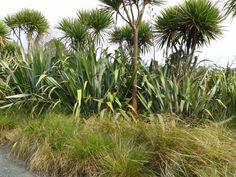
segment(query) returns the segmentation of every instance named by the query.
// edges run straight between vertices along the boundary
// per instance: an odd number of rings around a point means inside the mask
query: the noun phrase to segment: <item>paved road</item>
[[[10,159],[4,150],[0,149],[0,177],[36,177],[36,176],[26,171],[26,169],[24,167],[24,163],[22,161],[18,161]]]

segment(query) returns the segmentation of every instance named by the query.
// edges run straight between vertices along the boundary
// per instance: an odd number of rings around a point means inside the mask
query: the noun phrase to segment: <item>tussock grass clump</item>
[[[7,143],[12,145],[11,153],[17,157],[26,160],[29,169],[33,171],[41,171],[46,173],[53,177],[68,176],[68,177],[81,176],[123,176],[128,177],[159,176],[163,177],[188,176],[203,176],[207,177],[212,176],[232,176],[236,174],[236,149],[235,134],[229,130],[216,124],[208,124],[195,127],[191,127],[186,124],[178,122],[174,118],[166,120],[160,117],[151,119],[147,122],[141,121],[134,122],[120,119],[115,120],[111,118],[102,118],[92,117],[85,120],[66,117],[58,115],[48,115],[42,120],[29,120],[8,131],[9,133],[17,130],[17,134],[15,133]]]
[[[22,122],[26,120],[27,116],[25,114],[24,116],[21,114],[11,113],[11,114],[10,116],[8,112],[0,112],[0,132],[7,130],[9,130],[17,128]]]

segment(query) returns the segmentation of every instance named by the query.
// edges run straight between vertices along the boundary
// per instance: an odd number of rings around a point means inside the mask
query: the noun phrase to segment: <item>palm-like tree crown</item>
[[[125,26],[116,28],[115,28],[111,34],[111,38],[110,41],[121,45],[127,45],[128,48],[132,48],[134,44],[133,37],[133,33],[132,28],[128,25]],[[151,27],[148,23],[143,21],[142,23],[141,21],[139,32],[139,45],[138,43],[141,52],[144,53],[145,53],[149,52],[152,45],[152,40],[153,36]]]
[[[179,45],[184,45],[187,49],[188,52],[190,49],[195,50],[196,47],[200,47],[219,37],[222,33],[222,29],[220,25],[221,21],[223,20],[223,16],[221,15],[219,10],[216,5],[211,2],[207,0],[188,0],[190,1],[185,1],[182,5],[168,8],[160,13],[162,14],[156,18],[155,26],[156,30],[156,36],[161,48],[165,45],[168,47],[175,47]]]
[[[89,29],[90,35],[92,39],[95,43],[100,43],[105,41],[105,38],[108,34],[108,32],[110,28],[113,24],[113,20],[111,15],[105,11],[101,9],[94,9],[92,10],[84,10],[80,11],[77,13],[78,17],[78,20]]]
[[[77,50],[85,45],[88,35],[88,28],[84,25],[77,19],[71,19],[65,18],[60,21],[58,26],[57,28],[63,32],[63,37],[61,38],[65,41],[66,45],[69,45],[73,50]]]
[[[5,19],[6,24],[12,29],[16,28],[20,28],[24,30],[26,31],[24,32],[33,31],[34,31],[40,34],[47,32],[48,28],[49,28],[49,24],[47,20],[44,15],[40,12],[35,10],[29,9],[24,9],[12,15],[8,15]]]
[[[173,47],[173,46],[177,45],[181,36],[180,31],[180,29],[178,25],[179,17],[179,11],[178,13],[179,7],[175,6],[174,7],[170,7],[162,11],[160,16],[157,17],[155,21],[155,37],[160,48],[162,48],[166,45],[167,48]]]
[[[114,13],[115,12],[121,11],[119,10],[124,7],[122,6],[125,5],[130,6],[130,4],[132,5],[139,6],[140,4],[149,5],[147,4],[154,5],[159,5],[163,3],[165,1],[163,0],[101,0],[99,1],[103,3],[103,7],[109,11]]]
[[[27,36],[28,42],[31,43],[34,39],[34,42],[38,42],[42,36],[42,35],[46,33],[49,28],[49,24],[47,20],[44,15],[40,12],[35,10],[29,9],[22,9],[22,10],[14,14],[6,16],[4,21],[7,25],[13,32],[17,36],[20,41],[20,37],[17,33],[23,31]]]
[[[57,28],[63,32],[63,36],[62,38],[73,50],[77,50],[82,48],[81,47],[90,42],[92,42],[96,44],[100,44],[105,41],[105,38],[107,34],[108,36],[108,31],[113,23],[113,21],[111,15],[103,10],[99,9],[96,9],[92,10],[83,10],[78,12],[77,15],[78,17],[74,19],[65,18],[61,20]]]
[[[4,23],[0,21],[0,47],[4,46],[5,42],[9,39],[9,32],[7,28]]]

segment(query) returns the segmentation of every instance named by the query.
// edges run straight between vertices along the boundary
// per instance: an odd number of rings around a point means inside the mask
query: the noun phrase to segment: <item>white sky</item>
[[[99,4],[97,0],[0,0],[1,4],[0,19],[4,18],[5,15],[13,13],[18,11],[24,8],[29,8],[36,9],[42,12],[46,16],[50,23],[53,30],[53,29],[61,18],[66,17],[72,17],[76,15],[76,13],[79,9],[96,8]],[[224,33],[223,37],[216,41],[213,41],[209,46],[204,48],[201,53],[199,53],[201,59],[211,59],[214,63],[226,66],[227,62],[231,62],[236,56],[236,17],[234,20],[230,19],[224,22]],[[168,0],[166,6],[180,3],[184,0]],[[161,58],[163,52],[159,51],[158,54],[159,58]],[[211,1],[217,1],[213,0]],[[160,8],[157,9],[160,10]]]

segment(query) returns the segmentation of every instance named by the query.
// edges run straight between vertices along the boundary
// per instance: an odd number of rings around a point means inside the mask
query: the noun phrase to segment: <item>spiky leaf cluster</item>
[[[221,34],[222,28],[219,24],[222,22],[223,18],[217,6],[210,1],[206,0],[190,0],[186,1],[181,5],[168,8],[162,11],[160,16],[157,17],[155,22],[156,34],[156,38],[159,44],[160,48],[162,48],[166,45],[168,47],[175,47],[183,45],[187,48],[188,51],[193,50],[196,48],[210,43],[211,40],[218,38]]]
[[[24,31],[26,34],[31,35],[35,35],[35,38],[37,38],[41,37],[42,34],[46,33],[49,28],[49,23],[44,15],[40,12],[36,10],[28,9],[22,9],[22,10],[18,12],[11,15],[6,16],[4,21],[10,28],[10,29],[14,31],[19,30],[19,29]]]
[[[127,47],[132,48],[134,44],[133,35],[134,37],[132,29],[129,25],[125,25],[127,26],[119,27],[115,28],[111,34],[111,38],[110,41],[117,44],[123,45],[127,45]],[[149,52],[152,45],[152,41],[153,35],[151,26],[147,22],[143,21],[140,25],[139,34],[139,46],[140,50],[142,53],[146,53]]]

